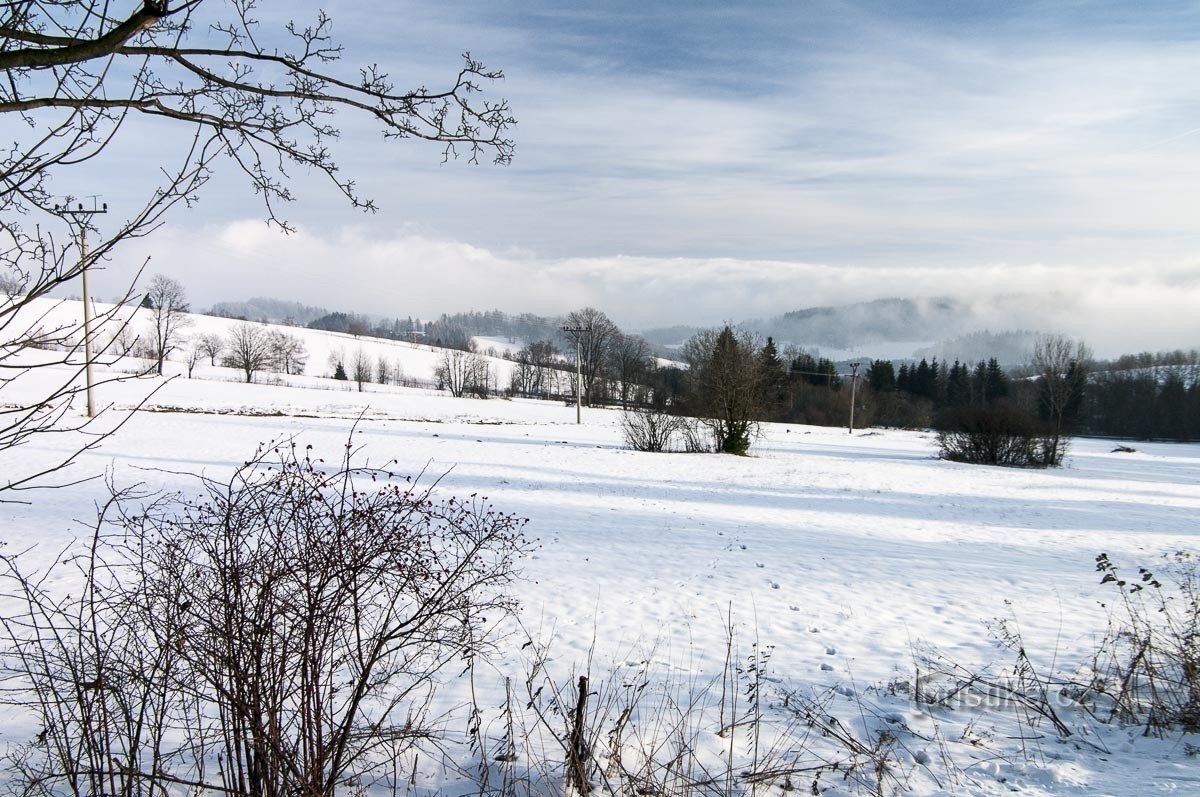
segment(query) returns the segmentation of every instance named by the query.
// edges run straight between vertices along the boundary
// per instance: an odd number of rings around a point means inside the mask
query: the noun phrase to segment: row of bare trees
[[[582,401],[589,406],[619,401],[623,407],[648,400],[650,376],[657,366],[650,345],[639,336],[624,333],[606,314],[594,308],[587,307],[567,314],[562,321],[561,341],[544,340],[531,342],[514,355],[505,355],[515,363],[510,383],[510,391],[517,395],[545,397],[575,395],[577,381],[581,383]]]
[[[494,388],[492,370],[486,357],[478,353],[453,349],[444,349],[440,360],[435,368],[435,379],[438,390],[448,390],[456,398],[467,396],[486,398]]]

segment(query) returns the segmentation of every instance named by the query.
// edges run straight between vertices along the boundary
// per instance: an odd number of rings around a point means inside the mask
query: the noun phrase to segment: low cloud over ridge
[[[287,237],[258,221],[239,221],[203,230],[166,230],[134,247],[102,277],[102,289],[111,293],[129,276],[131,264],[151,255],[150,272],[164,272],[183,281],[196,307],[261,294],[349,311],[428,318],[443,312],[492,309],[553,315],[583,305],[599,306],[625,327],[634,329],[675,324],[706,325],[774,315],[811,306],[844,304],[881,298],[949,296],[969,302],[979,322],[995,330],[1021,328],[1058,331],[1087,338],[1100,353],[1200,345],[1200,324],[1193,309],[1200,304],[1200,272],[1191,264],[1137,264],[1101,267],[1003,263],[975,265],[966,270],[942,266],[865,266],[727,258],[672,258],[633,256],[545,258],[524,250],[496,251],[459,241],[442,240],[412,229],[381,237],[356,226],[317,231],[305,228]]]

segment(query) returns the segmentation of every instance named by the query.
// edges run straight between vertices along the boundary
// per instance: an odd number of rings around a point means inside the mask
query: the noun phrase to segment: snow
[[[134,380],[102,387],[99,404],[111,407],[109,424],[158,388],[112,439],[81,456],[71,475],[107,473],[117,486],[139,482],[161,490],[194,490],[188,471],[220,477],[242,463],[259,443],[294,439],[336,456],[350,433],[372,463],[396,459],[399,471],[441,476],[440,490],[450,494],[484,493],[499,509],[528,517],[538,544],[516,588],[525,627],[553,638],[554,665],[569,674],[589,661],[636,662],[649,658],[660,669],[710,673],[723,654],[723,614],[730,610],[743,638],[776,645],[770,669],[791,684],[835,687],[846,704],[894,680],[913,677],[915,647],[931,645],[965,665],[987,664],[999,655],[983,621],[1014,616],[1032,655],[1083,663],[1106,622],[1094,559],[1100,551],[1129,567],[1153,563],[1163,551],[1196,550],[1200,504],[1200,445],[1136,444],[1135,454],[1112,453],[1110,440],[1074,440],[1066,468],[1044,471],[988,468],[938,461],[930,433],[888,430],[849,435],[842,429],[767,424],[750,457],[638,453],[623,447],[617,411],[585,410],[583,425],[574,425],[574,408],[550,402],[456,399],[428,390],[374,387],[364,394],[320,378],[329,351],[358,347],[402,358],[406,373],[429,373],[438,354],[426,348],[293,329],[310,348],[309,375],[292,385],[248,384],[208,379]],[[1195,793],[1198,776],[1178,739],[1160,742],[1114,728],[1108,756],[1086,747],[1062,745],[1030,762],[1013,755],[1015,743],[970,765],[971,778],[946,791],[929,780],[914,780],[917,794],[1000,794],[1017,784],[1023,794],[1098,794]],[[21,495],[31,503],[0,505],[0,538],[11,551],[35,546],[32,556],[49,555],[82,531],[104,486],[94,481]],[[71,447],[71,436],[41,435],[17,451],[0,452],[0,472],[14,472],[57,460]],[[969,729],[970,716],[934,715],[900,701],[889,704],[910,727],[949,736]],[[219,330],[232,321],[199,317],[190,331]],[[497,669],[519,665],[516,645],[503,651]],[[43,373],[19,386],[37,396]],[[221,368],[198,374],[228,378]]]
[[[273,374],[261,374],[259,379],[269,379],[295,385],[319,386],[333,373],[335,362],[342,361],[348,369],[360,350],[369,360],[373,369],[380,357],[399,364],[403,377],[423,383],[431,382],[443,350],[430,345],[405,341],[396,341],[297,327],[260,324],[265,328],[278,329],[303,341],[308,357],[302,374],[290,377]],[[77,324],[82,315],[82,302],[77,300],[57,300],[43,299],[33,303],[32,313],[44,314],[46,325]],[[225,335],[242,320],[188,313],[181,334],[185,340],[204,334]],[[129,330],[134,335],[145,335],[151,324],[151,310],[139,308],[122,308],[116,312],[111,334],[99,333],[99,340],[110,340],[121,320],[129,319]],[[202,358],[193,375],[199,378],[236,381],[244,378],[239,370],[210,365],[208,358]],[[501,357],[487,358],[496,383],[503,386],[508,384],[513,364]],[[168,365],[167,374],[185,374],[186,370],[177,351]],[[111,304],[95,303],[98,318],[114,309]]]

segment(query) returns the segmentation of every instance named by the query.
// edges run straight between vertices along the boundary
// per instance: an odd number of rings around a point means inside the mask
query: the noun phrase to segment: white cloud
[[[240,221],[203,231],[169,230],[140,244],[153,256],[148,272],[165,272],[183,281],[197,306],[264,295],[349,311],[429,318],[443,312],[493,309],[554,315],[587,304],[599,306],[625,327],[640,328],[682,323],[703,325],[767,316],[811,306],[848,303],[888,297],[950,296],[972,302],[978,316],[992,329],[1036,328],[1084,336],[1102,353],[1200,344],[1200,271],[1192,264],[1143,263],[1128,267],[997,263],[963,270],[931,266],[855,267],[793,261],[720,258],[666,258],[623,256],[553,259],[519,251],[501,252],[408,229],[389,236],[372,235],[359,226],[319,232],[304,227],[287,237],[257,221]],[[99,290],[113,292],[129,271],[113,265]],[[131,251],[127,262],[141,262]]]
[[[341,166],[383,210],[372,218],[353,217],[326,186],[298,171],[300,203],[283,209],[301,231],[287,240],[244,216],[255,211],[236,172],[226,169],[203,194],[199,213],[175,214],[171,227],[122,253],[153,253],[152,267],[185,278],[198,304],[265,293],[337,308],[420,315],[477,308],[555,312],[592,302],[630,326],[730,321],[809,306],[892,296],[957,295],[988,305],[999,294],[1054,298],[997,304],[995,327],[1060,328],[1121,349],[1200,344],[1195,315],[1200,242],[1194,216],[1200,201],[1200,141],[1193,112],[1200,100],[1200,54],[1186,10],[1109,9],[998,5],[955,14],[914,7],[863,7],[852,1],[829,6],[785,3],[757,16],[747,9],[564,7],[559,4],[336,3],[332,11],[348,47],[346,69],[376,59],[403,85],[439,85],[452,75],[463,48],[509,74],[489,95],[509,97],[517,117],[517,159],[511,168],[440,166],[437,148],[414,141],[383,143],[365,120],[342,116]]]

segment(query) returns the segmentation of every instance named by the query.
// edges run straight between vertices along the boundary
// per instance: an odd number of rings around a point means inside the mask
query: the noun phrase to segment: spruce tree
[[[893,363],[889,360],[876,359],[871,362],[866,372],[866,381],[876,394],[896,391],[897,387],[897,380]]]
[[[774,417],[786,401],[788,384],[788,375],[772,337],[768,337],[766,343],[757,353],[758,365],[761,376],[762,403],[770,416]]]
[[[987,394],[987,370],[985,361],[979,360],[975,366],[974,370],[971,376],[972,388],[976,403],[982,406],[987,404],[990,400]]]
[[[972,386],[968,367],[955,360],[948,373],[947,382],[946,405],[950,407],[961,407],[970,404],[972,399]]]
[[[997,359],[993,357],[988,359],[986,373],[985,400],[989,402],[1009,396],[1010,388],[1008,379]]]

